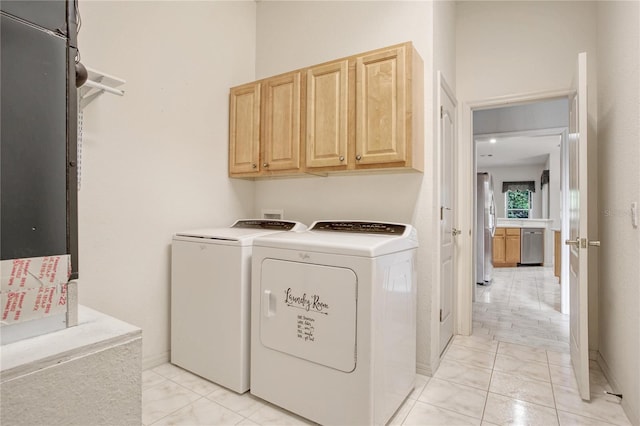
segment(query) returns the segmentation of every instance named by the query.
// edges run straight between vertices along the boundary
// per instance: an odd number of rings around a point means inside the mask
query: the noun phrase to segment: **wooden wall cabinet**
[[[300,168],[301,116],[301,72],[293,72],[261,81],[232,88],[230,92],[229,165],[229,175],[233,177],[253,177],[282,171],[297,172]]]
[[[348,72],[349,64],[348,60],[342,60],[309,68],[306,73],[306,168],[339,167],[343,169],[347,167],[348,143],[348,88]]]
[[[410,42],[302,69],[256,82],[232,88],[230,94],[229,176],[249,178],[278,175],[313,174],[391,168],[424,171],[424,137],[423,62]]]
[[[263,126],[261,135],[262,141],[262,172],[287,170],[296,171],[300,168],[301,114],[301,72],[294,72],[268,79],[263,84],[264,88],[263,117]]]
[[[423,89],[423,63],[411,45],[405,44],[360,55],[356,59],[356,131],[355,152],[356,168],[383,167],[405,167],[423,171],[424,158],[422,118],[424,114]]]
[[[257,174],[260,170],[260,127],[261,105],[261,83],[251,83],[238,87],[232,88],[230,94],[229,155],[229,172],[230,176],[237,175]]]
[[[520,242],[521,228],[496,228],[493,240],[493,267],[513,267],[520,263],[521,257],[521,247]]]

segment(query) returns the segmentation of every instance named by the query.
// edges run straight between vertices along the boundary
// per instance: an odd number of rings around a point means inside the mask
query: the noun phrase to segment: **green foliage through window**
[[[531,191],[527,190],[508,190],[505,194],[506,216],[508,218],[529,218],[531,213],[532,203],[531,204],[532,198]]]

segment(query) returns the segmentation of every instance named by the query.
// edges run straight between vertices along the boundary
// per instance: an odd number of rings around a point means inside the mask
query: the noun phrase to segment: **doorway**
[[[494,333],[498,337],[518,343],[538,343],[551,349],[564,351],[568,337],[568,311],[561,302],[568,306],[568,296],[564,291],[553,272],[554,231],[563,229],[562,218],[567,216],[562,209],[563,179],[561,173],[567,169],[561,165],[562,149],[566,142],[569,110],[567,93],[553,93],[519,99],[510,99],[471,105],[469,110],[473,149],[473,178],[480,171],[494,174],[497,226],[513,232],[535,225],[545,230],[544,260],[537,266],[524,266],[517,262],[509,267],[495,268],[494,282],[477,285],[474,273],[471,295],[473,310],[470,314],[469,332]],[[531,205],[525,217],[508,218],[505,182],[531,181],[533,185],[530,195]],[[472,271],[476,271],[478,259],[477,245],[475,240],[472,246]],[[476,192],[473,184],[474,213],[478,202]],[[559,339],[563,341],[559,347],[552,343]],[[471,217],[472,227],[476,229],[475,217]],[[552,323],[550,327],[540,327],[548,323]],[[553,175],[553,182],[548,181]]]

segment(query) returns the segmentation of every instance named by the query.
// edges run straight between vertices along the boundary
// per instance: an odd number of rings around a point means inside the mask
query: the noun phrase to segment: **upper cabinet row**
[[[375,169],[409,169],[423,171],[424,149],[423,62],[411,43],[405,43],[271,77],[230,89],[229,176],[246,178]]]

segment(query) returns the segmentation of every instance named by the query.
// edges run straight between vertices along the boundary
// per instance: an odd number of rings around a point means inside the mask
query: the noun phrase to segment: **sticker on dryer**
[[[315,329],[314,322],[315,324],[315,319],[304,315],[297,315],[297,337],[302,340],[306,342],[315,342],[315,337],[314,333]]]
[[[304,310],[308,312],[314,312],[328,315],[329,306],[326,302],[322,301],[319,295],[307,296],[306,292],[301,295],[295,294],[291,287],[290,287],[285,290],[285,301],[286,306]]]

